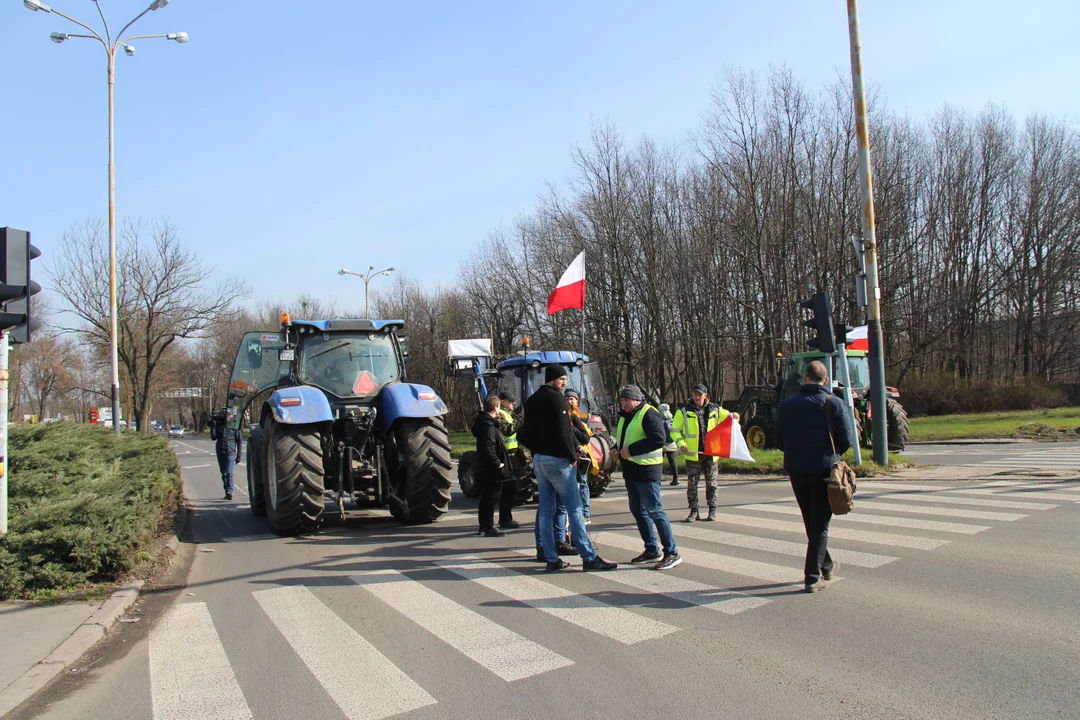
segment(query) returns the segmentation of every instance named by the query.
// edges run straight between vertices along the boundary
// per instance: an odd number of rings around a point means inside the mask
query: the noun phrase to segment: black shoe
[[[225,500],[231,500],[234,498],[233,497],[232,493],[228,493],[228,491],[225,495]]]
[[[827,589],[828,585],[828,581],[823,578],[815,578],[814,580],[805,584],[804,591],[808,593],[815,593]]]
[[[716,508],[712,507],[714,508],[709,508],[708,514],[705,520],[708,521],[716,521]]]
[[[660,562],[653,566],[653,570],[667,570],[679,565],[683,561],[681,557],[678,553],[674,553],[670,554],[666,554]]]
[[[677,480],[672,480],[669,484],[669,486],[677,486],[679,485],[679,481]]]
[[[557,554],[561,556],[568,556],[577,555],[578,552],[574,546],[566,542],[558,542],[556,545]]]
[[[831,569],[827,571],[823,571],[822,578],[826,581],[831,581],[838,567],[838,563],[834,561]]]
[[[505,522],[500,522],[499,527],[503,529],[516,529],[520,528],[520,523],[517,521],[512,520]]]
[[[536,547],[536,555],[535,560],[538,562],[547,562],[545,552],[542,547]]]
[[[556,572],[564,569],[570,567],[570,564],[567,562],[562,560],[558,560],[554,562],[547,562],[545,567],[546,572]]]
[[[646,550],[641,554],[633,558],[630,562],[633,564],[638,564],[662,559],[662,554],[658,551],[650,551]]]
[[[700,520],[699,513],[697,509],[691,509],[688,515],[684,521],[688,523],[693,522]]]
[[[597,556],[594,560],[583,562],[583,570],[588,571],[604,571],[613,570],[618,567],[616,563],[608,562]]]
[[[507,534],[494,526],[492,526],[482,530],[481,531],[482,534],[487,537],[502,537]]]

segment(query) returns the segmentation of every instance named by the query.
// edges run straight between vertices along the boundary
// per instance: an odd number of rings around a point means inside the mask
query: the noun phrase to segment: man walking
[[[509,457],[503,439],[503,433],[496,423],[500,410],[499,398],[488,396],[484,402],[483,411],[479,413],[472,426],[471,430],[476,440],[476,452],[474,471],[481,489],[478,515],[479,533],[489,537],[500,537],[506,533],[494,526],[494,497],[500,486],[510,474]]]
[[[716,517],[717,466],[715,457],[704,453],[704,439],[706,434],[728,417],[728,411],[709,401],[708,390],[704,384],[695,384],[692,389],[692,402],[677,409],[673,418],[672,437],[679,449],[686,457],[688,515],[685,522],[693,522],[700,519],[699,512],[698,485],[700,476],[705,475],[708,514],[706,520],[714,521]]]
[[[807,367],[800,392],[780,404],[774,435],[776,447],[784,452],[784,465],[800,508],[808,540],[808,545],[804,568],[806,592],[812,593],[825,589],[837,568],[827,549],[828,529],[832,514],[828,498],[827,482],[835,456],[843,453],[852,445],[854,436],[851,421],[842,403],[828,391],[828,371],[821,361],[812,361]]]
[[[232,500],[234,488],[233,475],[234,466],[241,462],[242,452],[242,435],[239,427],[231,429],[227,426],[236,416],[223,407],[220,413],[212,417],[210,431],[211,439],[215,441],[215,450],[225,492],[225,500]]]
[[[659,560],[652,569],[667,570],[681,563],[668,517],[662,507],[660,491],[663,458],[662,449],[666,439],[666,433],[662,417],[656,408],[645,403],[642,391],[637,386],[627,385],[619,393],[620,412],[616,430],[616,439],[631,512],[636,521],[639,533],[645,544],[644,552],[630,561],[635,564]],[[663,549],[662,557],[657,542],[657,534]]]
[[[520,439],[533,453],[533,466],[538,485],[539,499],[536,521],[549,572],[555,572],[570,566],[558,554],[553,526],[553,513],[556,493],[563,500],[567,509],[573,543],[583,560],[583,570],[613,570],[618,565],[606,562],[596,554],[587,535],[577,484],[577,469],[578,449],[573,435],[563,392],[566,384],[566,369],[560,365],[548,365],[545,370],[545,384],[529,397],[524,406],[524,423],[519,433]]]

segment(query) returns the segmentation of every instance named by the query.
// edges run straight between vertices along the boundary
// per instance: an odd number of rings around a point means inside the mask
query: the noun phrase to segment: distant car
[[[175,437],[180,438],[184,437],[184,428],[181,426],[170,426],[168,430],[168,435],[170,438]]]

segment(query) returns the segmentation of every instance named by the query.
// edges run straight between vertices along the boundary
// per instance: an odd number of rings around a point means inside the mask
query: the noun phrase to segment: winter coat
[[[518,434],[519,441],[533,453],[557,457],[576,462],[578,457],[578,445],[573,434],[563,393],[551,386],[544,384],[527,399],[524,406],[524,423]]]
[[[825,412],[831,413],[836,455],[841,455],[853,445],[854,437],[851,420],[841,400],[833,396],[825,386],[814,384],[803,384],[799,393],[781,402],[774,430],[774,440],[777,448],[784,452],[784,467],[789,473],[808,474],[824,474],[830,471],[834,458],[833,445],[830,441]]]
[[[510,461],[498,420],[485,413],[480,413],[476,418],[472,426],[471,430],[476,440],[476,454],[473,467],[476,479],[481,482],[500,482],[510,478]]]

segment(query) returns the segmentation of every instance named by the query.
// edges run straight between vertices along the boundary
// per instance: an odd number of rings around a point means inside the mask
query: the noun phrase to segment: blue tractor
[[[444,417],[448,408],[430,387],[406,382],[407,338],[399,337],[404,321],[348,319],[315,321],[292,320],[284,313],[279,332],[247,332],[238,350],[228,391],[231,427],[238,427],[245,415],[251,427],[247,469],[247,487],[252,513],[267,516],[272,531],[283,535],[314,530],[322,520],[326,499],[332,499],[343,518],[346,500],[357,508],[388,506],[393,517],[406,524],[432,523],[448,510],[452,464]]]

